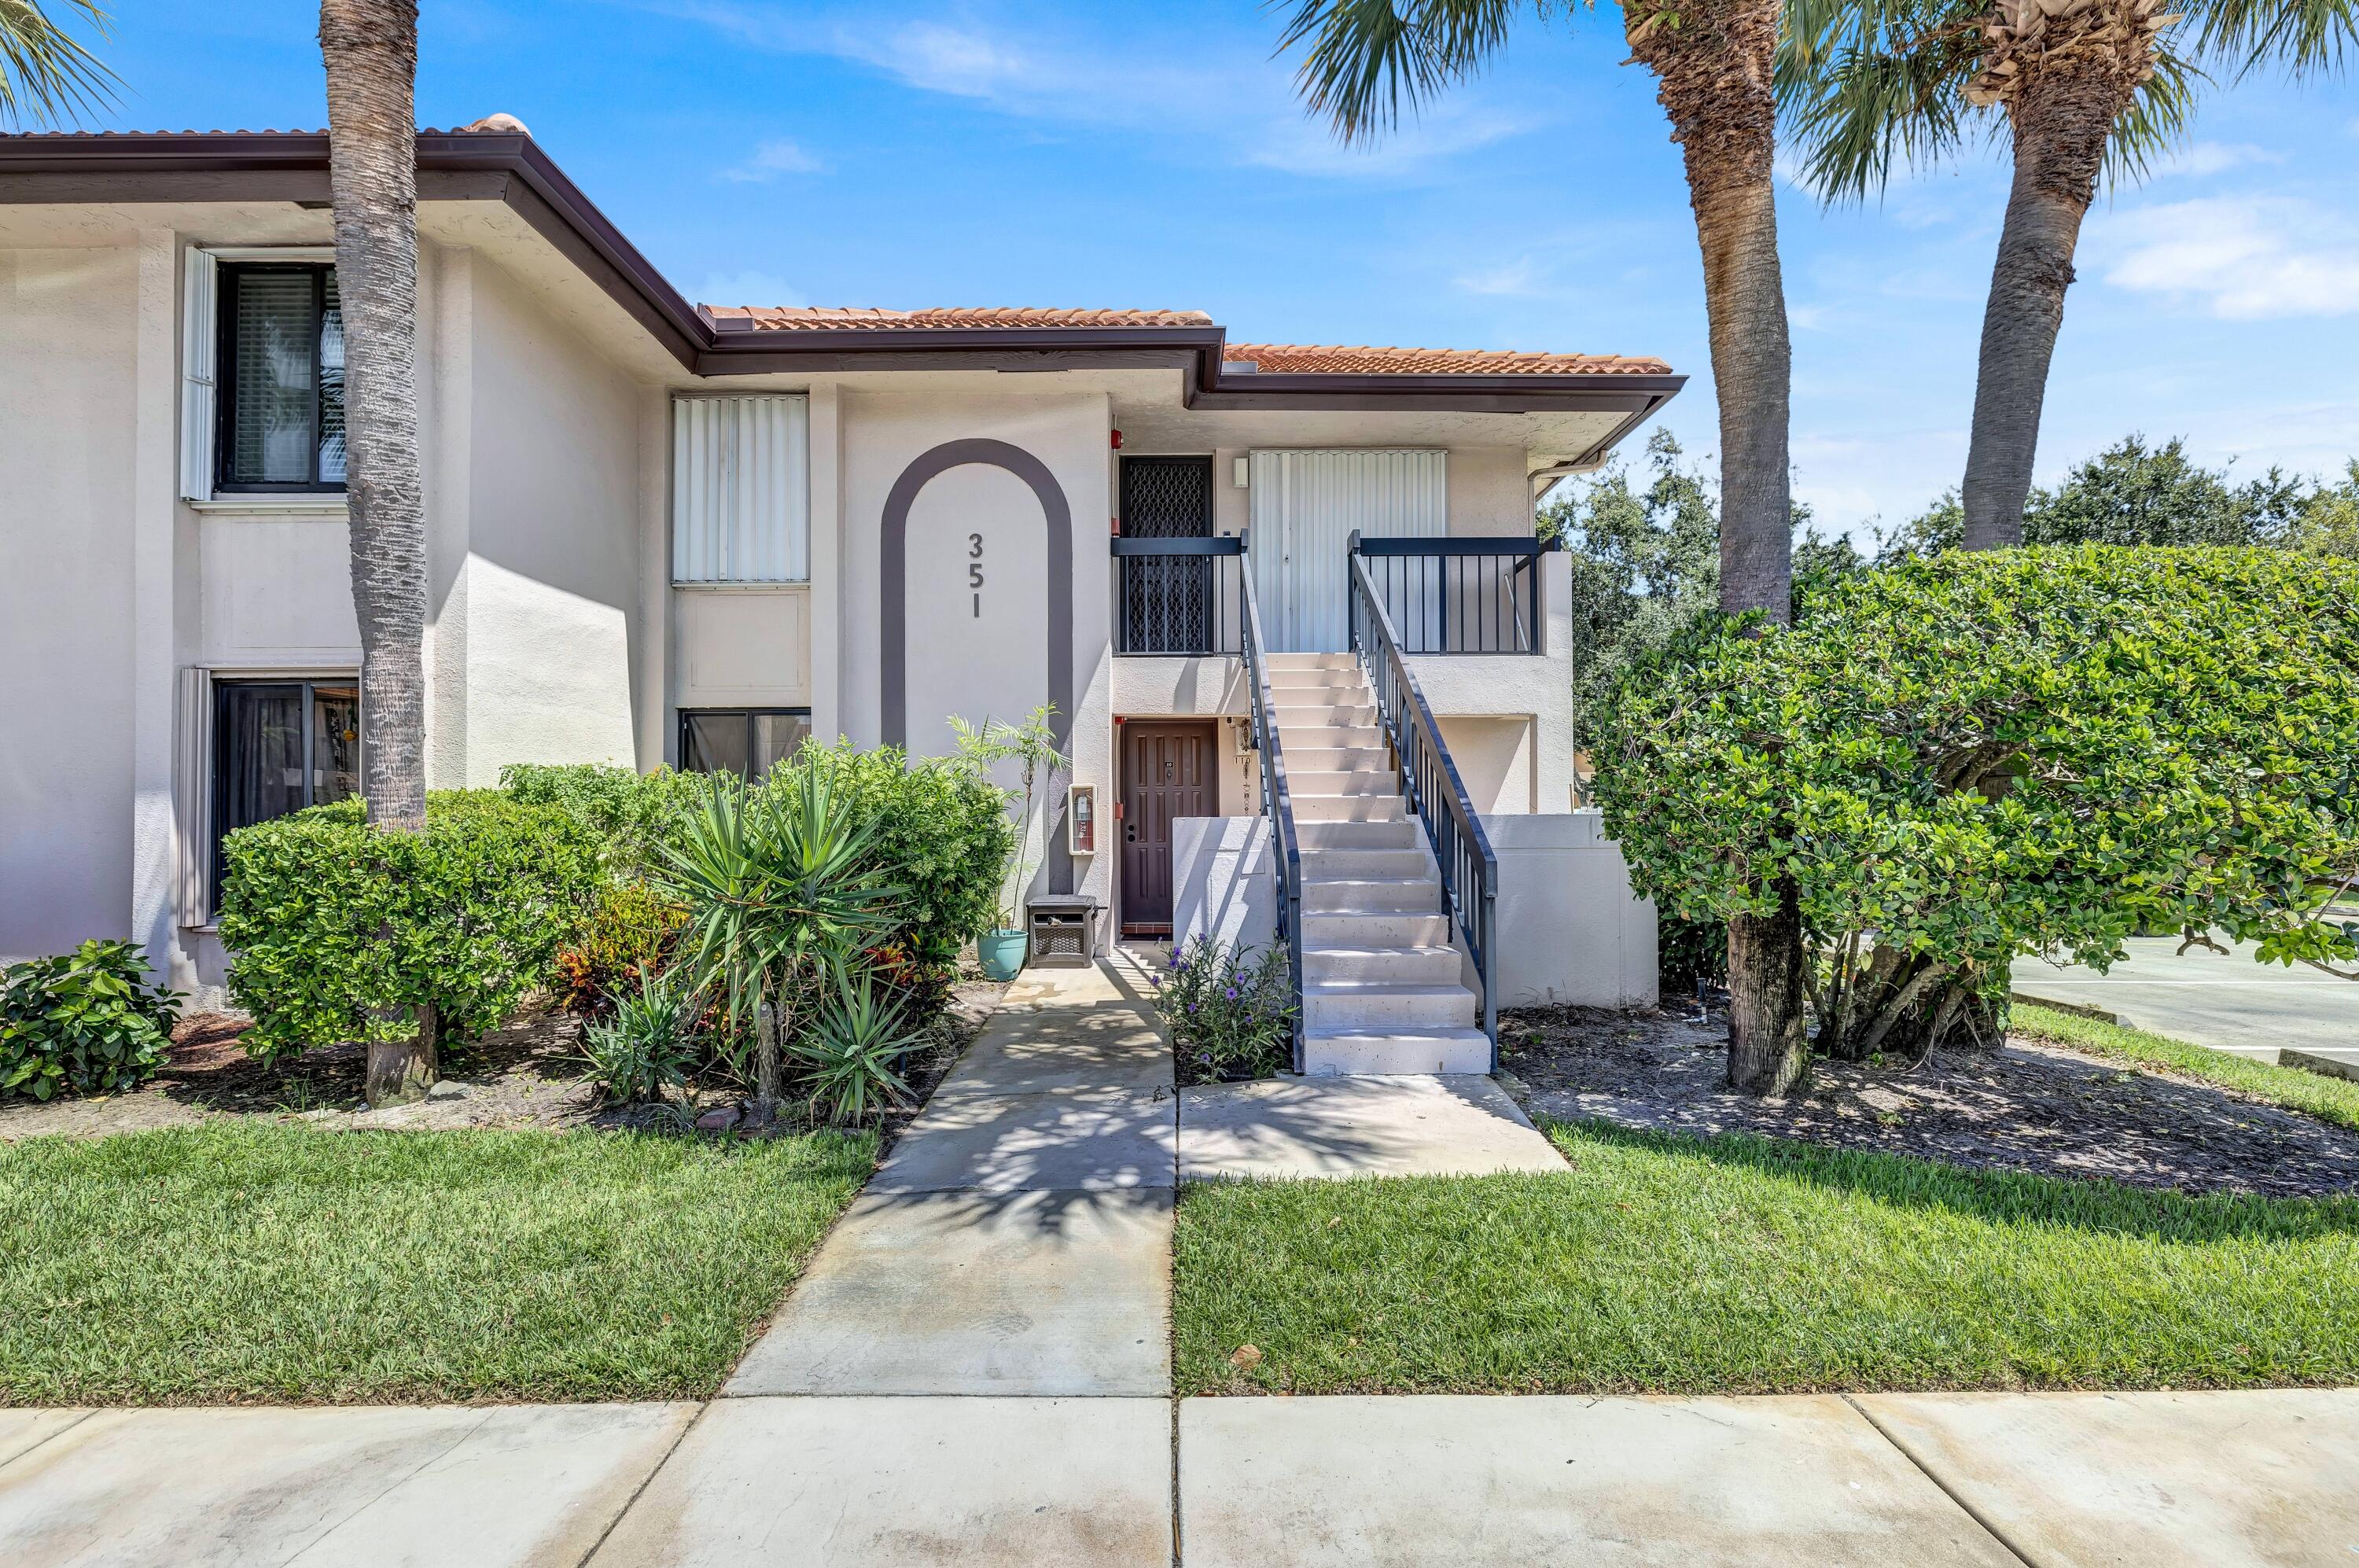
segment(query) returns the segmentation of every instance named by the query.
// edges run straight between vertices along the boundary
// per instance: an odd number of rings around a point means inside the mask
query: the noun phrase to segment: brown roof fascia
[[[639,322],[687,370],[703,376],[879,369],[989,369],[1017,373],[1093,368],[1176,368],[1184,372],[1183,404],[1206,410],[1312,409],[1616,412],[1628,416],[1599,447],[1609,445],[1683,387],[1685,376],[1613,374],[1315,375],[1228,370],[1222,360],[1226,329],[1212,326],[872,328],[764,332],[733,319],[719,324],[684,299],[528,136],[517,133],[421,131],[418,136],[420,200],[501,200]],[[328,143],[324,132],[266,132],[0,136],[0,203],[328,201]]]

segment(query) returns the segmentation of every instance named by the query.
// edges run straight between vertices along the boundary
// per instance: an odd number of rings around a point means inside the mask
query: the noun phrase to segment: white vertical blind
[[[201,927],[211,921],[210,887],[213,838],[212,828],[212,691],[210,670],[191,667],[178,670],[175,693],[174,806],[173,820],[178,919],[182,927]]]
[[[1348,540],[1354,529],[1366,537],[1440,536],[1447,533],[1447,453],[1439,450],[1295,449],[1253,451],[1249,457],[1249,549],[1256,596],[1273,651],[1340,652],[1348,648]]]
[[[681,583],[803,583],[809,576],[808,398],[800,394],[676,397],[673,463],[673,579]]]
[[[180,495],[186,499],[201,500],[212,497],[214,468],[216,322],[218,276],[214,255],[192,246],[183,254],[181,371]]]

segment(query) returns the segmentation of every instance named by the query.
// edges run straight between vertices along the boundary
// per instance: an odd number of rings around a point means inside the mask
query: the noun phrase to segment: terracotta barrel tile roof
[[[1636,376],[1670,375],[1669,366],[1659,360],[1628,356],[1538,353],[1506,350],[1463,350],[1381,346],[1228,343],[1224,349],[1224,362],[1252,362],[1262,373],[1348,375],[1508,375],[1625,374]]]
[[[1210,316],[1197,310],[1017,308],[930,308],[905,310],[865,308],[801,307],[745,307],[708,305],[703,308],[717,321],[745,321],[759,331],[1043,327],[1200,327],[1212,325]]]

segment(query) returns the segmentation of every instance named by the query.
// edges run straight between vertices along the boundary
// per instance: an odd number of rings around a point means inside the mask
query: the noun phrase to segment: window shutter
[[[212,497],[214,471],[216,318],[218,297],[216,257],[209,252],[192,247],[184,252],[180,476],[180,495],[186,499],[201,500]]]
[[[183,668],[177,673],[173,784],[179,923],[185,928],[207,925],[212,916],[209,887],[212,854],[212,710],[211,670],[201,668]]]
[[[673,581],[682,583],[796,583],[808,581],[808,397],[798,395],[679,397],[674,403]]]
[[[1354,530],[1365,537],[1435,537],[1448,534],[1447,452],[1441,450],[1271,449],[1250,452],[1249,549],[1257,600],[1273,650],[1342,652],[1348,645],[1348,540]],[[1431,560],[1405,563],[1411,572],[1430,573]]]

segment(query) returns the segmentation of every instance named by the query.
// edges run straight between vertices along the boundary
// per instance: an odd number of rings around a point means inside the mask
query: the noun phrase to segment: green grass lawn
[[[743,1146],[625,1134],[470,1131],[369,1134],[284,1126],[221,1125],[87,1139],[38,1138],[0,1148],[0,1404],[636,1399],[710,1395],[870,1171],[874,1138],[824,1133]]]
[[[1573,1166],[1564,1174],[1193,1185],[1182,1191],[1176,1235],[1176,1377],[1182,1392],[1648,1391],[1686,1393],[1898,1388],[2236,1387],[2359,1381],[2359,1198],[2304,1201],[2180,1196],[2098,1182],[1967,1171],[1927,1161],[1739,1137],[1697,1140],[1586,1125],[1549,1129]],[[1249,1343],[1264,1358],[1240,1372],[1230,1357]]]
[[[2010,1008],[2011,1032],[2057,1043],[2090,1055],[2201,1081],[2359,1131],[2359,1083],[2259,1062],[2059,1009],[2018,1003]]]

